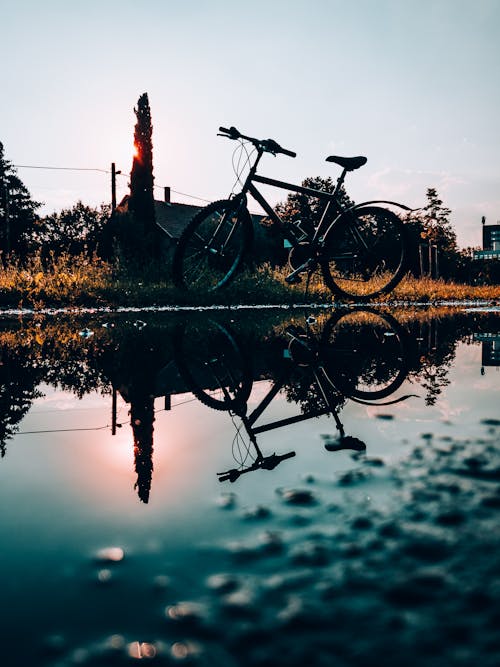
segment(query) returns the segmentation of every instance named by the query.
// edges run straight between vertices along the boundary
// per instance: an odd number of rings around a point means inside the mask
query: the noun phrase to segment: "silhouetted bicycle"
[[[295,157],[295,152],[283,148],[273,139],[259,139],[243,135],[234,126],[228,129],[220,127],[220,136],[240,141],[242,145],[251,144],[254,150],[248,161],[255,155],[248,174],[239,193],[226,200],[217,201],[202,209],[192,220],[181,234],[173,259],[173,279],[176,286],[196,290],[214,290],[225,286],[233,279],[251,249],[254,237],[252,218],[247,207],[247,193],[251,194],[277,227],[291,249],[289,259],[292,270],[285,280],[290,284],[300,282],[302,273],[312,274],[319,266],[325,283],[332,292],[343,297],[363,301],[391,290],[399,283],[405,271],[406,244],[404,224],[394,212],[377,204],[389,204],[410,212],[407,206],[389,201],[371,201],[345,208],[340,199],[346,174],[363,166],[367,160],[364,156],[350,157],[329,156],[325,159],[342,167],[334,192],[328,192],[296,185],[258,175],[257,168],[263,153],[280,154]],[[301,222],[285,223],[257,189],[254,183],[260,183],[318,198],[325,203],[319,223],[312,231],[305,229]]]
[[[257,443],[257,435],[323,415],[333,415],[339,436],[325,446],[328,451],[347,449],[364,451],[366,445],[356,438],[346,435],[338,413],[346,398],[365,405],[392,405],[409,397],[403,396],[380,404],[381,399],[387,399],[402,385],[407,373],[406,332],[391,315],[366,308],[335,312],[318,334],[307,322],[305,326],[287,325],[281,348],[281,358],[274,373],[269,389],[253,410],[248,414],[248,403],[253,383],[253,377],[248,348],[229,327],[209,320],[200,337],[192,338],[179,328],[174,347],[176,365],[188,389],[204,404],[214,409],[226,411],[240,422],[233,443],[233,456],[241,466],[218,474],[220,481],[236,481],[242,474],[261,469],[272,470],[283,461],[294,456],[295,452],[265,456]],[[307,400],[307,408],[302,403],[300,414],[257,425],[261,417],[275,398],[291,381],[294,385],[293,401],[300,401],[299,394]]]

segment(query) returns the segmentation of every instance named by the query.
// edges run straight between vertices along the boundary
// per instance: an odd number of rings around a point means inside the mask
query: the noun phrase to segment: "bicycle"
[[[333,416],[339,436],[325,444],[327,451],[353,450],[364,451],[367,447],[357,438],[346,435],[338,412],[347,399],[365,405],[392,405],[410,398],[406,395],[390,400],[391,395],[400,388],[407,375],[406,331],[391,315],[366,308],[356,308],[333,314],[318,332],[315,317],[304,327],[290,324],[275,342],[277,354],[275,369],[270,372],[270,386],[257,405],[248,413],[249,400],[254,380],[249,347],[229,326],[211,321],[194,341],[181,327],[177,330],[174,345],[174,358],[178,371],[186,386],[200,402],[213,409],[228,412],[234,422],[237,417],[242,425],[236,426],[236,435],[233,441],[233,455],[240,467],[218,473],[219,480],[234,482],[243,474],[257,470],[274,470],[282,461],[295,456],[295,452],[264,455],[257,441],[257,435],[325,415]],[[284,390],[289,400],[300,405],[299,414],[256,425],[273,400]]]
[[[348,207],[343,206],[340,196],[347,173],[358,169],[368,161],[364,156],[348,157],[330,156],[325,159],[343,168],[332,193],[296,185],[257,174],[257,168],[264,153],[296,157],[296,153],[283,148],[273,139],[259,139],[244,135],[234,127],[228,128],[220,127],[218,135],[240,142],[243,147],[250,144],[255,148],[247,158],[250,169],[239,193],[208,205],[193,218],[180,236],[173,258],[173,281],[177,287],[191,289],[203,288],[212,291],[226,286],[234,277],[248,255],[253,243],[253,222],[247,206],[247,194],[251,195],[278,228],[290,248],[289,261],[292,270],[285,280],[289,285],[301,282],[301,274],[308,272],[308,283],[313,272],[319,267],[326,285],[335,294],[345,298],[365,301],[392,290],[405,274],[406,240],[404,224],[393,211],[377,204],[386,204],[407,211],[413,210],[402,204],[385,200],[370,201]],[[312,231],[304,229],[299,222],[285,223],[256,188],[255,182],[319,198],[325,202],[320,221]],[[254,154],[253,164],[249,161]]]

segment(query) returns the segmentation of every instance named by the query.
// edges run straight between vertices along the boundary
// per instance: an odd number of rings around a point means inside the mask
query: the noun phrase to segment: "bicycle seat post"
[[[347,171],[348,170],[344,168],[341,174],[338,178],[336,183],[336,187],[335,192],[337,193],[343,185]]]

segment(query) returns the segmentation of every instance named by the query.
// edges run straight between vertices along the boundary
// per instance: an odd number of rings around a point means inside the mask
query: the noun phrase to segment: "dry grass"
[[[305,303],[332,304],[339,301],[324,285],[320,275],[313,275],[306,294],[306,281],[294,286],[288,286],[284,281],[288,268],[274,269],[267,265],[243,273],[227,288],[216,293],[186,292],[175,289],[172,284],[168,270],[140,278],[126,274],[98,258],[76,257],[65,255],[44,263],[37,254],[22,265],[14,262],[0,270],[0,306],[7,307],[25,306],[37,309],[49,306],[111,306],[132,305],[136,306],[157,305],[190,305],[195,306],[249,304],[290,304]],[[491,302],[500,301],[500,285],[475,286],[465,285],[439,280],[407,278],[390,294],[379,297],[375,302],[418,302],[431,303],[451,301],[477,300]]]

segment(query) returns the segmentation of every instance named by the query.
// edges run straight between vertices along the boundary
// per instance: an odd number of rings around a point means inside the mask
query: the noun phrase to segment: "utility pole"
[[[423,244],[419,242],[419,259],[420,273],[420,277],[423,277],[424,275],[423,253]]]
[[[10,196],[8,182],[6,178],[3,179],[4,200],[5,204],[4,208],[5,222],[4,220],[5,229],[4,227],[5,243],[5,257],[8,258],[10,254]]]
[[[116,208],[116,175],[121,174],[120,170],[116,171],[116,166],[113,161],[111,164],[111,200],[112,212],[114,212]]]

